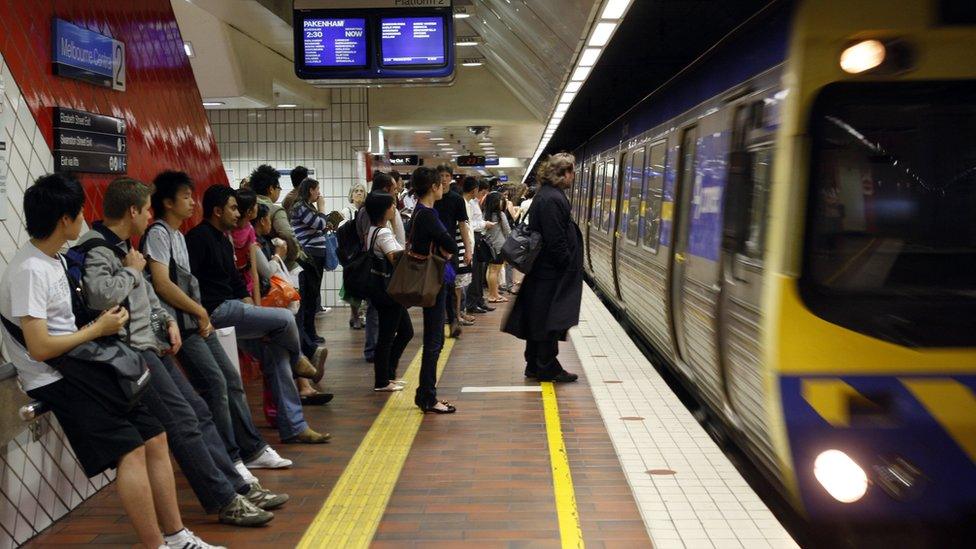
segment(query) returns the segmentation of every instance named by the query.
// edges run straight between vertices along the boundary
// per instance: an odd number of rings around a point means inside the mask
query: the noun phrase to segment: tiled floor
[[[581,325],[571,332],[571,339],[586,373],[596,402],[656,548],[793,548],[797,545],[696,420],[675,395],[598,298],[588,287],[584,287]]]
[[[567,368],[582,375],[578,383],[557,386],[558,407],[578,506],[583,540],[588,547],[652,547],[662,548],[729,547],[797,547],[793,541],[589,289],[584,289],[582,324],[562,346],[560,359]],[[453,349],[439,384],[440,397],[454,402],[460,410],[455,416],[425,416],[373,539],[374,547],[561,547],[541,394],[516,389],[538,385],[522,378],[521,342],[498,332],[503,310],[480,316],[477,327],[467,328]],[[263,471],[258,473],[266,487],[289,492],[293,499],[267,528],[248,530],[221,526],[202,513],[182,477],[177,477],[186,524],[206,539],[235,547],[294,547],[312,521],[388,397],[371,392],[372,367],[361,359],[363,332],[346,329],[346,309],[320,316],[320,331],[329,340],[330,354],[327,387],[338,395],[329,406],[305,409],[311,425],[332,431],[333,442],[324,446],[286,446],[278,448],[297,465],[288,471]],[[78,543],[129,546],[135,541],[111,486],[34,540],[32,547]],[[415,311],[416,336],[400,365],[404,370],[419,348],[421,322]],[[250,384],[252,403],[258,403],[258,384]],[[267,440],[277,443],[274,431],[264,429]]]

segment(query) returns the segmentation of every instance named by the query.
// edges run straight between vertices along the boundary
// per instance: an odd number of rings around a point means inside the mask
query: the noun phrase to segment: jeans
[[[512,289],[514,278],[514,271],[512,265],[507,262],[505,262],[503,267],[505,275],[505,283],[504,287],[508,289]]]
[[[559,350],[558,345],[558,340],[542,340],[538,341],[526,340],[526,345],[524,353],[524,358],[526,362],[526,370],[535,374],[538,379],[542,380],[551,379],[563,371],[563,369],[557,358]]]
[[[304,419],[300,397],[292,375],[292,367],[296,364],[301,354],[299,331],[293,315],[286,309],[253,306],[238,300],[230,300],[223,303],[211,313],[211,321],[215,327],[234,326],[239,344],[243,349],[258,358],[278,411],[277,422],[279,435],[283,441],[292,438],[309,428]]]
[[[369,361],[373,360],[376,352],[379,329],[379,319],[377,309],[370,300],[367,305],[365,332],[364,358]]]
[[[397,366],[407,345],[413,337],[414,333],[410,317],[406,309],[398,304],[373,309],[378,317],[378,340],[375,348],[374,365],[375,378],[374,383],[375,388],[386,387],[389,382],[396,379]]]
[[[235,461],[249,461],[260,455],[268,446],[254,425],[240,374],[220,344],[215,333],[203,339],[197,332],[186,336],[177,356],[188,378],[208,406],[217,430],[231,459]]]
[[[415,397],[415,404],[423,408],[433,407],[437,402],[436,392],[437,370],[437,364],[444,342],[444,323],[447,286],[443,285],[433,306],[423,309],[423,318],[424,326],[422,356],[422,360],[418,386]]]
[[[142,351],[142,355],[149,367],[151,390],[146,392],[143,401],[152,413],[163,425],[166,431],[170,449],[191,487],[204,509],[209,513],[215,513],[232,501],[238,492],[246,488],[247,484],[238,474],[215,427],[206,404],[175,365],[171,357],[160,358],[154,351]]]

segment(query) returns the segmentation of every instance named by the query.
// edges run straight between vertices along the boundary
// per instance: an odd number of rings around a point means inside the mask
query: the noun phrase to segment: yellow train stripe
[[[552,382],[541,382],[548,444],[550,456],[556,506],[560,532],[562,548],[584,548],[579,515],[567,453],[562,433],[558,406],[554,387]]]
[[[901,379],[902,383],[908,388],[927,410],[972,460],[976,463],[976,397],[968,387],[952,379]]]
[[[850,405],[855,402],[863,406],[871,406],[870,401],[847,383],[840,379],[832,378],[828,379],[804,379],[801,383],[801,393],[804,399],[820,416],[832,426],[837,427],[850,427]]]
[[[413,402],[414,393],[417,386],[422,352],[419,350],[403,376],[408,382],[403,391],[391,394],[327,499],[298,544],[298,548],[367,548],[371,543],[394,489],[423,417]],[[454,339],[446,339],[437,367],[439,377],[449,359],[454,343]]]

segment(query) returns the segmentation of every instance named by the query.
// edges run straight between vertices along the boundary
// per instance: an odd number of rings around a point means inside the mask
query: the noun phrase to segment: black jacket
[[[236,267],[233,246],[227,234],[221,231],[208,222],[203,221],[185,235],[192,273],[199,281],[203,305],[210,314],[220,305],[226,301],[250,297],[244,281]]]
[[[539,190],[534,199],[529,212],[529,229],[542,234],[542,248],[531,272],[527,274],[509,316],[503,326],[503,331],[524,339],[539,340],[564,339],[566,330],[578,324],[582,294],[583,268],[582,234],[572,218],[570,202],[563,191],[552,186],[544,185]]]

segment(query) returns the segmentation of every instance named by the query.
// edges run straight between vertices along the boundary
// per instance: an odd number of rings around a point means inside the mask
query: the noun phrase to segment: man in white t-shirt
[[[82,329],[76,328],[67,273],[59,251],[68,241],[78,239],[83,223],[84,191],[76,180],[56,174],[42,177],[24,193],[24,215],[30,240],[9,262],[0,284],[0,314],[3,318],[3,335],[6,348],[28,395],[45,403],[54,413],[87,476],[92,478],[111,468],[117,468],[117,487],[122,504],[141,542],[147,547],[191,547],[203,549],[211,547],[184,527],[180,516],[168,446],[163,427],[141,402],[127,410],[128,399],[122,394],[112,367],[88,367],[82,376],[69,368],[80,368],[82,364],[63,357],[74,348],[99,338],[118,334],[128,319],[128,311],[116,306]],[[52,362],[59,364],[66,375],[51,366]]]

